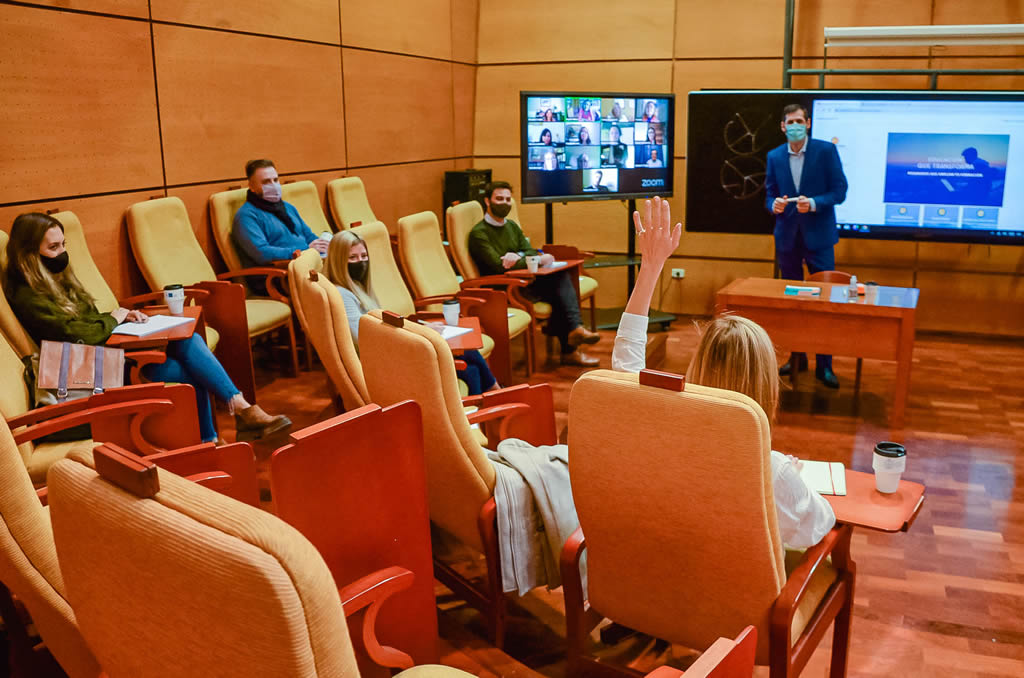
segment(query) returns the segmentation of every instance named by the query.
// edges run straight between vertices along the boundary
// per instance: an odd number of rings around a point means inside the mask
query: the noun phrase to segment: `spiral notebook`
[[[138,322],[126,322],[119,325],[113,329],[112,333],[128,335],[140,337],[169,329],[190,322],[194,322],[194,318],[187,316],[173,316],[156,314],[149,317],[148,321],[140,323]]]

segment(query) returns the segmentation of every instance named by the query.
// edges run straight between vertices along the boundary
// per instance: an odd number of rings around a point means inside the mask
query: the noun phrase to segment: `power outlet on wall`
[[[671,271],[671,275],[672,279],[681,279],[685,278],[685,274],[686,272],[684,268],[673,268]]]

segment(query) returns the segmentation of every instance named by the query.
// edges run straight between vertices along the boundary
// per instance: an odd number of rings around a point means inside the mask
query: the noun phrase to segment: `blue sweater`
[[[247,201],[237,212],[233,220],[232,238],[238,251],[244,267],[261,266],[276,260],[289,260],[295,250],[305,250],[317,237],[302,219],[294,206],[289,203],[284,203],[287,212],[297,227],[299,232],[295,233],[275,215],[260,209]]]

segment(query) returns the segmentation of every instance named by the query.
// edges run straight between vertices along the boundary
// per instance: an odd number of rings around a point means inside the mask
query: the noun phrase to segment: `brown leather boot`
[[[568,334],[568,342],[570,346],[575,347],[584,344],[596,344],[600,339],[599,333],[593,332],[582,326],[578,326]]]
[[[236,432],[236,441],[246,441],[268,437],[274,434],[284,432],[292,426],[291,420],[285,415],[270,416],[257,405],[253,405],[235,414]]]
[[[563,353],[561,356],[561,364],[585,367],[592,367],[597,366],[600,362],[598,358],[589,356],[578,349],[570,353]]]

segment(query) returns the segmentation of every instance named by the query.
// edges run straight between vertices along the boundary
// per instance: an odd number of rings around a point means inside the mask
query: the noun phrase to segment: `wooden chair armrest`
[[[456,371],[462,371],[467,369],[467,363],[464,361],[456,358],[454,360],[454,364]]]
[[[184,476],[189,481],[220,493],[225,493],[232,485],[233,477],[229,474],[222,471],[208,471]]]
[[[217,276],[217,280],[226,281],[231,281],[252,276],[253,277],[264,276],[268,295],[275,300],[290,304],[287,288],[284,283],[287,274],[287,270],[266,266],[261,267],[253,267],[222,273]]]
[[[479,406],[482,401],[483,397],[482,395],[470,395],[462,398],[462,403],[464,407]]]
[[[465,280],[460,284],[461,288],[484,287],[522,287],[530,284],[531,280],[514,276],[500,275],[491,275]]]
[[[455,294],[444,294],[440,295],[436,295],[414,299],[414,305],[417,309],[436,304],[455,298]]]
[[[145,459],[155,464],[160,468],[194,481],[216,491],[253,506],[260,507],[259,486],[254,452],[250,443],[240,442],[218,446],[211,442],[147,455]]]
[[[817,544],[807,549],[798,565],[788,577],[773,607],[771,624],[773,638],[778,630],[788,640],[793,618],[800,602],[807,593],[810,581],[815,572],[829,556],[833,555],[833,565],[839,570],[847,569],[850,565],[849,550],[853,527],[848,524],[840,524],[835,527]]]
[[[170,411],[174,406],[170,400],[162,399],[145,399],[111,404],[77,411],[31,425],[14,433],[15,444],[19,445],[62,430],[89,423],[101,418],[116,417],[131,415],[134,420],[133,424],[137,428],[140,420],[157,413]]]
[[[500,419],[497,435],[492,434],[488,429],[488,441],[490,445],[495,446],[501,441],[509,437],[508,432],[509,422],[518,416],[530,413],[532,407],[525,403],[506,403],[480,409],[468,414],[467,418],[470,424],[476,424]]]
[[[414,664],[411,656],[395,648],[381,645],[375,635],[375,621],[381,606],[389,597],[396,593],[411,587],[414,580],[414,573],[402,567],[392,566],[367,575],[339,590],[345,615],[348,617],[362,609],[367,608],[362,627],[362,637],[364,645],[371,659],[377,664],[385,667],[403,669],[411,668]]]
[[[33,409],[15,417],[10,418],[6,420],[8,425],[12,430],[25,426],[30,426],[46,420],[53,419],[97,406],[94,400],[96,396],[88,397]],[[131,389],[138,399],[151,398],[159,398],[164,386],[161,382],[142,385],[134,385],[117,389]]]
[[[48,506],[48,487],[43,487],[36,490],[37,495],[40,501],[42,506]]]
[[[166,360],[166,355],[164,351],[160,350],[147,350],[143,351],[138,351],[126,352],[125,357],[134,362],[130,369],[130,373],[129,377],[132,384],[138,384],[147,383],[142,373],[142,369],[148,365],[155,364],[163,364]]]

